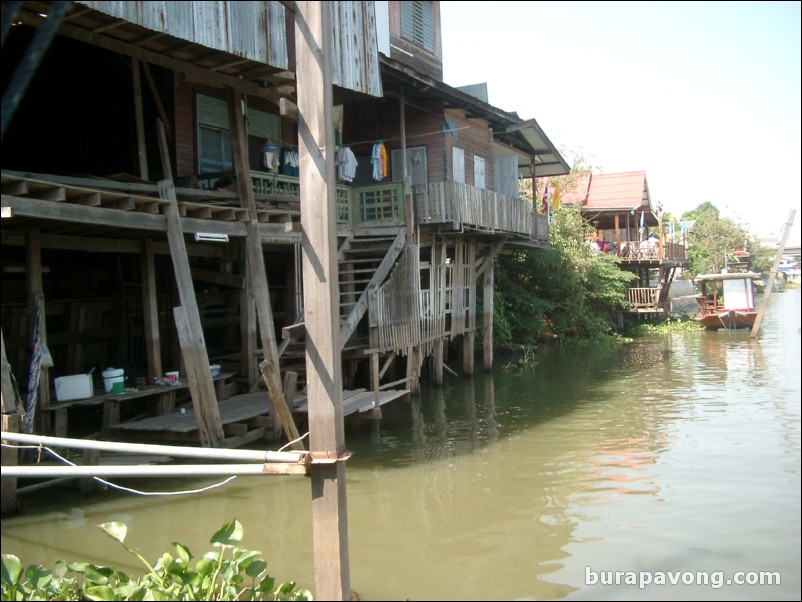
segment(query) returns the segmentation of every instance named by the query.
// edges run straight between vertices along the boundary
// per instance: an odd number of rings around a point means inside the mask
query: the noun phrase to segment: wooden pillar
[[[148,379],[151,384],[163,374],[158,308],[158,297],[156,284],[155,259],[152,239],[146,239],[141,243],[142,249],[140,255],[140,275],[142,288],[144,332],[145,336],[148,368]]]
[[[617,212],[614,217],[615,237],[616,246],[617,252],[620,256],[621,239],[620,241],[620,229],[619,216]]]
[[[257,338],[258,332],[254,290],[252,284],[247,248],[247,244],[243,240],[241,248],[241,256],[245,266],[244,288],[240,295],[240,311],[241,317],[240,321],[241,347],[241,364],[242,373],[248,377],[248,386],[247,390],[252,392],[256,390],[261,376],[256,356],[257,352]]]
[[[203,333],[184,239],[173,185],[171,181],[164,180],[159,183],[159,197],[172,201],[164,207],[168,230],[168,239],[181,305],[174,308],[174,314],[182,356],[192,395],[192,400],[197,419],[201,444],[206,447],[219,447],[224,445],[225,441],[214,384],[210,372],[208,354]]]
[[[296,1],[295,22],[299,140],[301,211],[303,238],[303,274],[307,353],[306,357],[310,432],[313,532],[316,598],[323,600],[348,600],[350,596],[350,579],[345,470],[346,453],[342,407],[342,390],[336,236],[336,221],[334,155],[335,151],[332,115],[331,55],[329,3]]]
[[[17,506],[17,477],[3,477],[0,481],[0,515],[4,516],[16,512]],[[14,446],[10,445],[7,447],[4,442],[1,455],[2,467],[18,465],[18,453]],[[7,432],[15,433],[19,432],[19,415],[15,414],[4,414],[2,416],[2,431]]]
[[[133,57],[132,62],[133,94],[137,144],[139,172],[140,179],[149,180],[146,144],[144,128],[144,121],[141,80],[140,65],[139,59]]]
[[[32,337],[37,334],[43,351],[47,349],[46,306],[44,294],[41,246],[41,235],[39,229],[33,229],[28,232],[27,247],[27,271],[28,289],[30,294],[28,307],[29,323],[29,332]],[[48,408],[51,402],[50,393],[50,377],[48,364],[53,362],[48,358],[42,357],[37,395],[37,408]],[[50,432],[49,413],[39,412],[34,418],[42,431]],[[39,314],[38,334],[34,332],[36,321],[37,310]]]
[[[405,114],[405,105],[404,88],[402,84],[399,88],[399,110],[400,118],[399,125],[401,149],[402,171],[402,179],[404,191],[404,205],[406,234],[407,242],[411,244],[414,240],[414,224],[413,217],[414,213],[413,208],[415,195],[412,186],[407,164]]]
[[[15,433],[19,432],[19,417],[14,388],[12,384],[10,366],[7,360],[2,331],[0,331],[0,342],[2,346],[1,367],[1,378],[2,386],[0,390],[2,409],[2,431]],[[17,503],[17,478],[7,478],[0,479],[0,515],[5,516],[16,511]],[[2,450],[2,466],[15,466],[18,462],[18,453],[15,447],[3,445]]]
[[[489,372],[493,366],[493,328],[494,306],[494,257],[490,257],[486,260],[489,262],[484,273],[483,302],[483,323],[484,327],[483,338],[484,369]]]

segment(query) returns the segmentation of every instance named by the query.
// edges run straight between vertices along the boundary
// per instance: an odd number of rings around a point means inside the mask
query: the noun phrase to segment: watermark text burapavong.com
[[[705,585],[717,589],[727,585],[781,585],[781,576],[779,572],[765,571],[740,571],[734,572],[729,576],[723,571],[618,571],[604,570],[596,571],[589,567],[585,567],[585,585],[632,585],[643,589],[649,586],[658,585]]]

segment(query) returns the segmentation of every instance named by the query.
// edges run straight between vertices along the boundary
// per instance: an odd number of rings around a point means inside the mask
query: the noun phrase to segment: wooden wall
[[[453,174],[452,157],[453,159],[452,147],[458,147],[465,150],[465,184],[475,185],[474,162],[474,157],[479,156],[485,159],[485,189],[494,190],[494,173],[493,138],[491,129],[483,123],[467,119],[463,116],[461,111],[447,111],[446,116],[453,126],[454,132],[445,136],[445,141],[448,169],[449,175]]]

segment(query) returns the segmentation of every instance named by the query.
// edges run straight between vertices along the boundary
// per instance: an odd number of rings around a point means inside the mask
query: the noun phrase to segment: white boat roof
[[[760,279],[762,274],[751,272],[739,273],[735,273],[725,273],[703,274],[698,275],[695,279],[697,282],[705,280],[706,281],[733,280],[738,279]]]

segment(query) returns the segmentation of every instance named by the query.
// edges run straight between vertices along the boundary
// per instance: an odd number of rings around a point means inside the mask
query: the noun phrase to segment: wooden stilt
[[[148,369],[148,379],[151,384],[163,375],[158,310],[158,299],[156,287],[155,260],[152,239],[142,241],[142,250],[140,256],[140,274],[142,286],[143,313]]]
[[[350,596],[350,579],[345,470],[346,452],[342,406],[342,387],[339,312],[339,282],[337,256],[333,123],[331,71],[331,27],[330,4],[305,0],[296,2],[295,29],[300,172],[301,216],[303,235],[303,274],[307,356],[307,385],[309,405],[314,556],[316,597],[322,600],[347,600]]]

